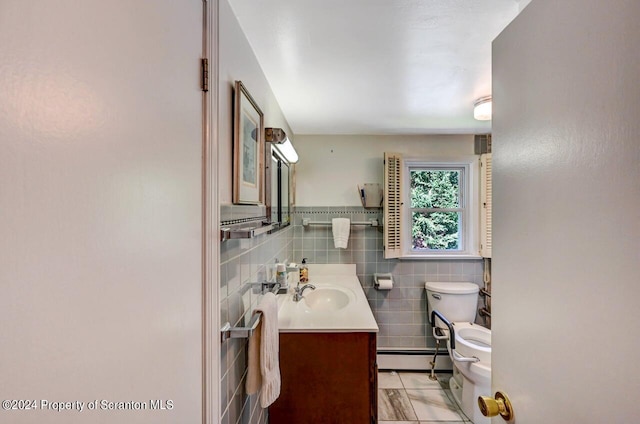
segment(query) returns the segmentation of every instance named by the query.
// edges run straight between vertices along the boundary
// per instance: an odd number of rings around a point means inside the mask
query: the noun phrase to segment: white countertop
[[[347,306],[339,310],[331,311],[312,310],[304,299],[298,302],[293,302],[293,284],[289,293],[278,295],[278,302],[279,306],[278,317],[279,329],[281,333],[320,332],[379,332],[378,327],[364,292],[356,274],[356,266],[352,264],[309,264],[309,283],[314,285],[319,290],[333,288],[339,290],[347,295],[349,299]],[[304,292],[304,296],[308,296],[313,290],[308,289]]]

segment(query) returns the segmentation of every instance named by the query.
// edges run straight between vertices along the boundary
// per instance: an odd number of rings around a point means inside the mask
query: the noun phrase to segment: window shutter
[[[401,256],[401,219],[402,213],[401,209],[402,203],[402,171],[403,163],[401,154],[385,152],[384,155],[384,237],[384,256],[386,259],[391,258],[397,258]]]
[[[482,257],[488,258],[492,258],[492,157],[491,153],[481,155],[480,159],[481,171],[481,220],[481,235],[480,233],[481,240],[480,253]]]

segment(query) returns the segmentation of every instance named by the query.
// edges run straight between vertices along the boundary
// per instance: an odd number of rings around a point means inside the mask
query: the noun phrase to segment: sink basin
[[[350,297],[344,289],[319,287],[315,291],[307,290],[304,295],[303,300],[309,309],[315,312],[330,312],[339,310],[345,308],[350,302]]]
[[[313,279],[310,283],[314,285],[316,290],[308,288],[304,291],[302,300],[295,301],[293,287],[288,293],[278,295],[278,324],[280,333],[333,333],[356,332],[378,332],[379,328],[376,322],[353,264],[317,264],[312,270]]]

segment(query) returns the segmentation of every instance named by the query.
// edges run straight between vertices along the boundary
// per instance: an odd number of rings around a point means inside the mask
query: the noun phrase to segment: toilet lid
[[[479,286],[473,283],[465,282],[425,282],[425,289],[435,292],[439,293],[448,294],[470,294],[479,292]]]

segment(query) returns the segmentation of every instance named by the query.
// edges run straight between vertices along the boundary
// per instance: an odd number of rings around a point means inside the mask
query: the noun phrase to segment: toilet
[[[447,340],[448,351],[454,366],[453,375],[448,382],[455,401],[467,417],[475,424],[491,424],[490,418],[484,417],[480,411],[477,402],[478,396],[491,396],[491,331],[475,323],[479,289],[478,285],[466,282],[426,282],[428,319],[431,321],[433,311],[437,311],[447,322],[435,315],[434,337]],[[451,329],[455,335],[452,344]],[[440,333],[436,334],[436,327],[441,329]]]

